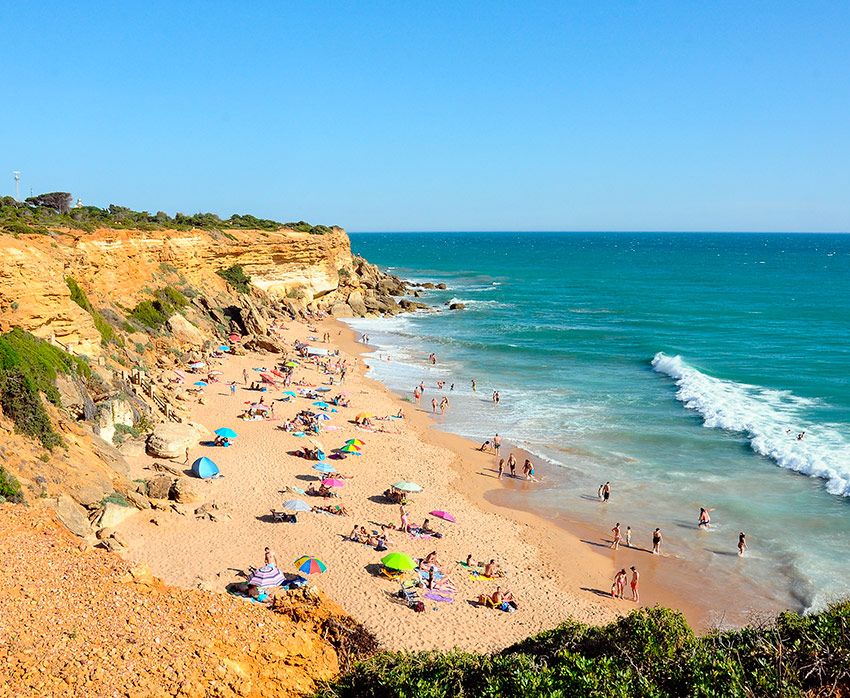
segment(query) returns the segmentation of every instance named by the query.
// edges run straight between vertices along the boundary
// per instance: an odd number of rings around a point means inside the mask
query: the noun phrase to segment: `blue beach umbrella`
[[[205,479],[213,478],[218,476],[220,471],[217,465],[210,459],[206,457],[201,457],[194,461],[192,468],[192,473],[198,477]]]
[[[317,471],[323,473],[333,473],[337,470],[332,466],[326,463],[318,463],[311,467]]]
[[[197,381],[193,384],[196,386],[203,387],[208,387],[206,386],[209,384],[204,381]]]
[[[218,348],[219,351],[229,351],[230,349],[230,347],[226,345],[220,345]]]
[[[282,395],[285,395],[293,397],[293,398],[298,396],[297,395],[294,391],[288,390],[287,391],[283,391]]]
[[[323,401],[317,401],[312,403],[312,405],[323,409],[329,407],[329,404]]]
[[[238,434],[233,430],[229,428],[218,428],[214,433],[219,436],[223,438],[233,439],[237,438]]]

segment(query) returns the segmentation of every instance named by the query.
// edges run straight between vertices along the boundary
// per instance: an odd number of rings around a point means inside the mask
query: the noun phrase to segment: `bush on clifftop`
[[[104,344],[117,340],[114,330],[102,314],[92,306],[83,290],[72,277],[68,276],[65,280],[70,292],[70,297],[74,302],[91,315],[96,328],[100,334]]]
[[[662,608],[640,609],[606,626],[594,627],[571,621],[492,655],[458,652],[383,652],[355,665],[353,670],[317,693],[322,698],[373,697],[426,698],[518,696],[656,698],[687,696],[850,696],[850,601],[837,604],[822,612],[802,616],[792,612],[782,613],[770,624],[696,637],[680,613]]]

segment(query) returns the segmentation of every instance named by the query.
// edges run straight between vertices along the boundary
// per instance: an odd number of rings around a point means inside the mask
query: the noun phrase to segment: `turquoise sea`
[[[663,528],[669,553],[700,565],[711,578],[762,591],[775,605],[806,609],[850,593],[850,235],[630,233],[364,233],[351,235],[353,250],[407,280],[445,283],[448,289],[427,291],[421,299],[439,310],[385,319],[351,321],[356,330],[370,334],[372,375],[407,397],[421,380],[427,385],[423,405],[429,406],[440,379],[452,404],[440,427],[483,441],[497,432],[538,456],[543,483],[530,494],[534,506],[559,509],[608,530],[615,519],[631,526],[642,545],[656,525]],[[612,510],[601,517],[595,498],[597,486],[608,479],[613,485]],[[699,506],[714,508],[710,532],[695,529]],[[738,531],[746,531],[751,551],[744,561],[734,556]],[[448,311],[451,301],[464,302],[466,310]],[[492,404],[492,390],[501,392],[501,405]],[[429,352],[437,353],[437,365],[428,364]]]

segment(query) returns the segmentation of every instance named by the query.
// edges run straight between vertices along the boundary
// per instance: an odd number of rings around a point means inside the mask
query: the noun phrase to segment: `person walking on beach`
[[[248,384],[248,373],[246,368],[243,368],[242,373],[243,380],[243,384],[246,385]]]
[[[515,471],[517,462],[513,451],[509,456],[508,460],[508,464],[510,471],[511,477],[516,477]]]
[[[494,446],[496,456],[499,456],[500,448],[502,440],[499,434],[496,433],[493,440],[493,448]]]
[[[634,602],[639,603],[639,579],[640,575],[635,566],[631,566],[630,569],[632,573],[630,584],[631,589],[632,593],[632,599]]]
[[[236,391],[236,381],[232,381],[230,384],[230,394],[231,396],[235,395]]]
[[[445,414],[446,409],[449,407],[449,401],[447,397],[445,396],[444,395],[440,403],[440,410],[441,414]]]
[[[744,552],[747,548],[746,535],[742,530],[739,534],[738,545],[737,544],[738,550],[738,554],[741,558],[744,554]]]
[[[414,401],[418,404],[420,403],[421,395],[418,385],[414,389],[413,393]]]
[[[499,461],[498,468],[498,479],[501,479],[503,475],[504,469],[504,465],[505,461],[502,457]]]
[[[713,509],[708,509],[701,507],[700,510],[698,520],[698,528],[704,527],[706,528],[710,528],[711,520],[709,512]]]
[[[473,392],[476,392],[476,383],[475,379],[472,379],[471,382],[471,387]]]
[[[621,541],[621,533],[620,524],[618,521],[612,529],[613,539],[612,543],[610,547],[615,550],[619,550],[619,545]]]
[[[625,536],[625,543],[627,547],[632,548],[631,543],[632,531],[630,526],[627,526]]]
[[[660,548],[663,540],[660,528],[657,527],[653,532],[652,541],[652,554],[660,554]]]

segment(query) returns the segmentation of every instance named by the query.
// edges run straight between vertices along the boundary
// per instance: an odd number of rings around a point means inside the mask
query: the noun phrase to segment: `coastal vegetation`
[[[317,693],[320,698],[374,697],[425,698],[521,696],[586,697],[765,696],[846,695],[850,687],[850,600],[816,613],[801,615],[788,610],[769,622],[697,637],[679,612],[657,607],[640,609],[608,625],[596,627],[570,621],[491,655],[462,652],[383,652],[356,664],[353,670]]]
[[[186,306],[189,302],[185,295],[173,287],[164,287],[155,291],[153,299],[139,302],[129,313],[129,318],[154,331],[160,329],[173,314]]]
[[[4,414],[14,421],[16,431],[38,440],[48,449],[61,445],[61,438],[54,430],[42,399],[41,394],[51,403],[58,406],[60,402],[60,396],[56,384],[58,374],[76,375],[85,378],[91,378],[91,370],[83,359],[73,356],[50,344],[20,329],[16,328],[0,336],[0,405]]]
[[[54,228],[65,228],[87,232],[101,228],[152,230],[163,229],[186,230],[196,229],[211,230],[241,229],[273,231],[284,228],[316,234],[329,233],[333,228],[323,225],[313,225],[303,221],[284,223],[270,219],[259,218],[249,214],[234,214],[225,219],[211,212],[187,215],[179,212],[172,216],[162,211],[152,214],[146,211],[137,211],[121,205],[112,204],[105,208],[73,204],[73,198],[69,192],[52,192],[35,196],[20,202],[11,197],[0,197],[0,231],[12,234],[47,234]]]
[[[24,498],[21,486],[17,479],[0,465],[0,503],[6,502],[17,503],[24,503]]]
[[[226,280],[233,289],[240,293],[247,293],[250,289],[250,283],[251,277],[245,273],[242,265],[234,265],[226,269],[221,269],[216,272],[219,276]]]
[[[65,280],[70,292],[70,296],[73,301],[91,315],[96,328],[100,334],[104,345],[112,341],[120,342],[120,338],[115,333],[113,328],[102,314],[92,306],[87,296],[83,290],[72,277],[68,276]]]

